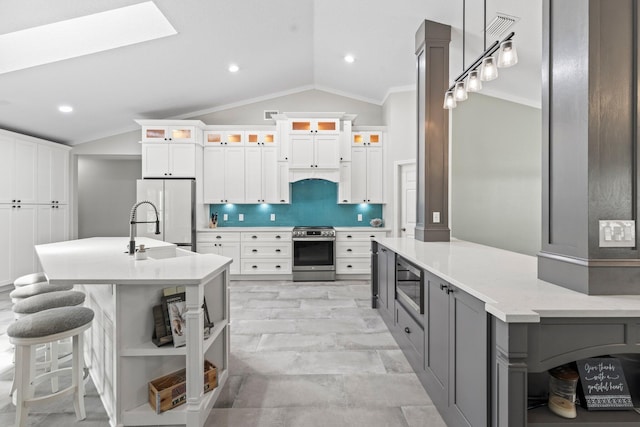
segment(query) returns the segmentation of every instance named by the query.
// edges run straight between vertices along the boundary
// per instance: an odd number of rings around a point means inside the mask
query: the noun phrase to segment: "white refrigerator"
[[[155,213],[153,208],[147,204],[139,205],[137,212],[137,221],[153,221],[150,223],[137,225],[137,236],[141,236],[173,243],[187,250],[196,251],[195,242],[196,231],[195,208],[195,179],[142,179],[137,181],[137,202],[149,201],[157,207],[160,223],[160,235],[155,235]]]

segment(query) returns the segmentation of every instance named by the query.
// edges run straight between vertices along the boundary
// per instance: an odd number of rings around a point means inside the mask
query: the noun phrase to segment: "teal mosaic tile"
[[[346,227],[369,226],[369,221],[374,218],[382,218],[382,204],[337,204],[338,184],[327,180],[308,179],[295,182],[290,184],[290,204],[216,204],[210,205],[210,213],[218,212],[218,227],[297,226],[337,226]],[[363,218],[361,222],[357,221],[357,214],[362,214]],[[238,221],[239,214],[244,214],[244,221]],[[270,221],[270,214],[275,214],[276,220]],[[228,214],[228,221],[223,221],[223,214]]]

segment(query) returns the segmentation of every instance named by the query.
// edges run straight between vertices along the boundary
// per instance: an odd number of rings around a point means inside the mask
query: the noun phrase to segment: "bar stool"
[[[43,272],[34,273],[25,275],[18,278],[14,281],[14,288],[18,288],[24,286],[32,284],[44,282],[49,282],[46,276]]]
[[[16,303],[12,308],[15,318],[19,319],[38,312],[54,308],[63,307],[79,306],[83,304],[85,300],[85,294],[78,291],[57,291],[37,295],[23,299]],[[37,364],[37,366],[42,366],[47,370],[54,371],[58,369],[59,364],[68,360],[67,356],[59,358],[59,348],[57,340],[46,345],[45,356],[45,361]],[[52,392],[58,391],[58,377],[54,375],[51,379]],[[10,392],[11,396],[16,389],[16,378],[14,374],[14,377]]]
[[[67,291],[73,289],[73,285],[67,285],[51,284],[47,282],[39,282],[41,283],[36,283],[19,287],[19,288],[13,290],[9,295],[13,303],[16,303],[23,299],[37,295],[51,292],[62,291]]]
[[[59,307],[42,311],[19,319],[10,325],[7,330],[10,341],[16,348],[16,380],[17,384],[16,415],[15,427],[25,427],[27,424],[28,408],[34,405],[47,402],[73,393],[74,407],[77,419],[82,421],[86,417],[84,405],[84,383],[82,379],[83,365],[82,361],[83,343],[83,332],[90,327],[94,316],[93,310],[85,307]],[[35,376],[35,347],[39,345],[62,339],[72,337],[72,367],[59,369]],[[71,372],[71,385],[65,389],[43,396],[34,397],[36,385],[52,376],[67,374]]]

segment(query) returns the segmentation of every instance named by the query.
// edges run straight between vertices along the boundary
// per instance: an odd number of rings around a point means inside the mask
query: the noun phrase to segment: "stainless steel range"
[[[333,227],[315,226],[308,227],[294,227],[292,235],[293,245],[293,259],[292,272],[294,281],[331,281],[335,280],[335,273],[336,269],[335,264],[335,231]]]

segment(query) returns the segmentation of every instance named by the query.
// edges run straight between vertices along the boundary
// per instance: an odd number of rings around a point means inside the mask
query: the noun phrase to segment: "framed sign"
[[[629,389],[627,385],[620,361],[615,358],[590,358],[576,361],[580,379],[581,386],[579,389],[579,395],[582,406],[589,410],[622,410],[633,409],[633,405]]]

